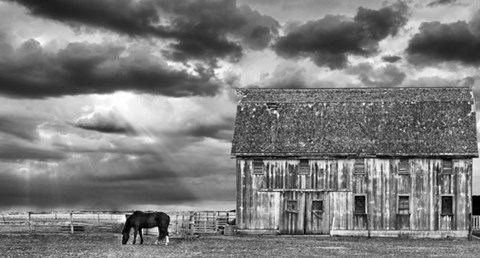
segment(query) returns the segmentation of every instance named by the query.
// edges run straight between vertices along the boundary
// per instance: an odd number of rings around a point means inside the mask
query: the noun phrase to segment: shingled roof
[[[237,94],[241,96],[237,109],[232,148],[232,156],[311,156],[315,157],[334,156],[362,157],[369,156],[449,157],[478,157],[474,100],[471,87],[451,87],[449,88],[347,88],[325,89],[238,89]]]

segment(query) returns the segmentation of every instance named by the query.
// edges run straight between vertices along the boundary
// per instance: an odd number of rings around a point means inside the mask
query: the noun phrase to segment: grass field
[[[420,239],[386,238],[323,237],[306,236],[302,237],[281,236],[202,236],[195,238],[171,239],[170,246],[154,245],[155,236],[146,236],[144,245],[129,245],[122,246],[119,234],[47,235],[0,235],[0,257],[7,257],[314,257],[387,257],[479,257],[480,251],[480,240],[468,241],[464,239]]]

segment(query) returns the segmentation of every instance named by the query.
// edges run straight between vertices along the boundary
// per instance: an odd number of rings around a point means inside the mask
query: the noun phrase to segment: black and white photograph
[[[480,252],[480,161],[479,157],[480,97],[480,2],[475,0],[0,0],[0,257],[477,257]]]

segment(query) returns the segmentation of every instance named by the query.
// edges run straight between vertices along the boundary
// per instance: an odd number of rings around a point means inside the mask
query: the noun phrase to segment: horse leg
[[[133,244],[137,243],[136,242],[137,232],[138,231],[137,228],[134,228],[134,237]]]
[[[141,244],[143,244],[143,241],[142,228],[139,228],[140,243]]]
[[[158,245],[159,241],[161,240],[162,232],[160,225],[158,228],[159,235],[156,241],[155,240],[155,245]]]
[[[160,226],[158,227],[159,233],[159,234],[158,238],[155,243],[156,244],[158,244],[160,240],[161,240],[164,236],[166,240],[165,241],[165,245],[168,245],[169,241],[168,232],[168,230],[162,230],[162,227]]]
[[[165,231],[165,245],[168,245],[169,243],[169,239],[168,226],[167,229]]]

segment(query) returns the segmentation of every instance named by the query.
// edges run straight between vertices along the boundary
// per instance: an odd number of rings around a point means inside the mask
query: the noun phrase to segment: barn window
[[[453,163],[451,159],[445,159],[444,161],[443,159],[442,166],[442,173],[445,174],[452,174]]]
[[[404,215],[408,215],[409,213],[409,196],[398,196],[398,214]]]
[[[286,211],[289,212],[298,213],[299,209],[298,211],[298,200],[287,200],[286,205]]]
[[[354,213],[357,214],[366,214],[366,196],[364,195],[357,195],[355,196],[354,197]]]
[[[253,174],[258,175],[263,175],[263,164],[262,160],[254,160],[253,163]]]
[[[323,212],[323,200],[313,200],[312,203],[312,212]]]
[[[310,174],[310,170],[309,163],[307,159],[301,159],[300,162],[300,166],[299,164],[300,169],[299,170],[299,174],[304,175],[308,175]]]
[[[354,173],[357,174],[365,174],[365,160],[363,159],[357,159],[355,160],[354,169]]]
[[[442,208],[441,206],[442,215],[452,215],[453,213],[453,197],[451,196],[442,196],[442,203],[441,201]]]
[[[398,174],[410,174],[410,165],[408,160],[407,159],[403,159],[399,161],[398,168]]]

